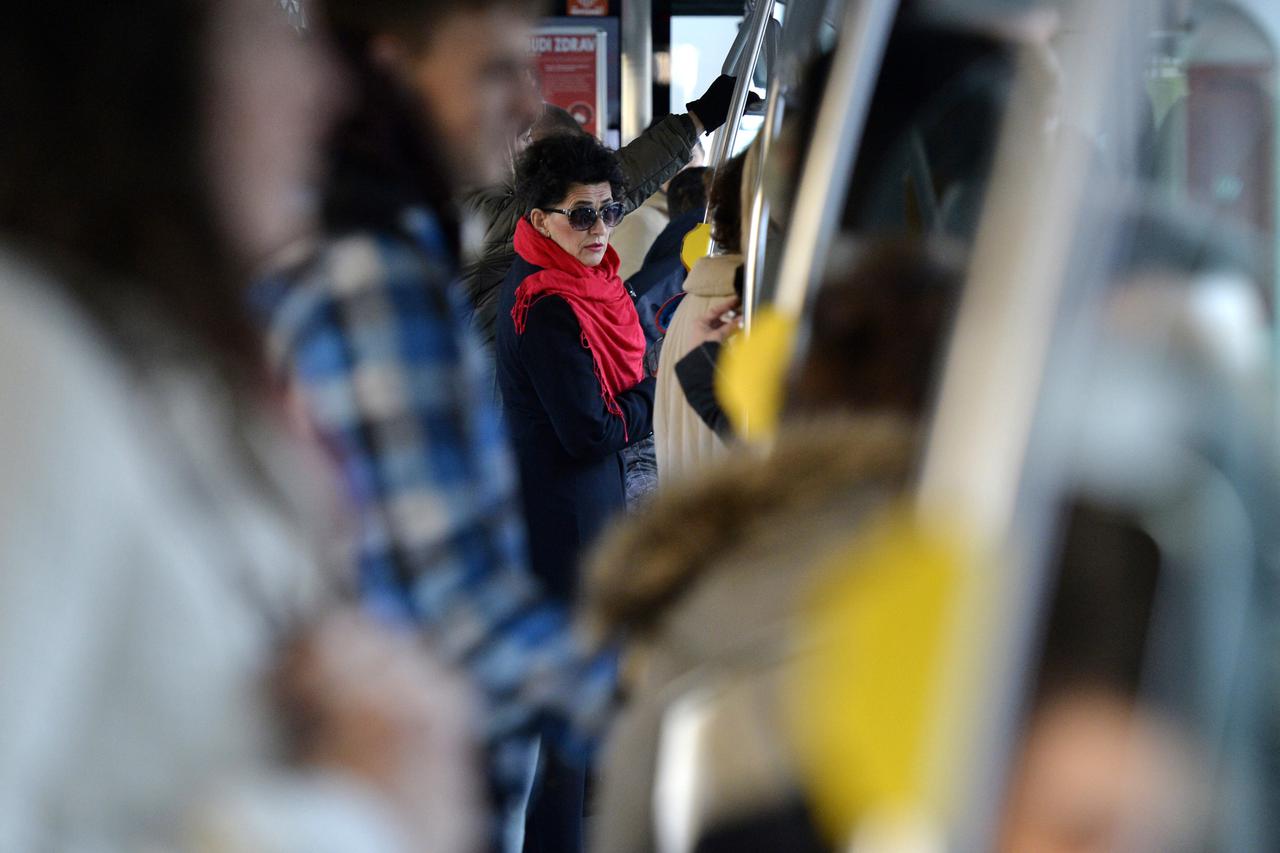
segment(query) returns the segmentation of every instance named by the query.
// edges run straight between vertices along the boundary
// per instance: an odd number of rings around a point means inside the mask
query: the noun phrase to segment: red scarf
[[[542,235],[525,219],[520,219],[514,237],[514,247],[519,257],[543,269],[525,278],[517,288],[512,316],[517,334],[524,334],[529,309],[538,299],[550,295],[559,296],[568,303],[582,330],[582,345],[590,352],[607,410],[624,421],[624,436],[627,424],[615,397],[632,388],[644,378],[643,360],[647,343],[634,304],[617,274],[619,259],[613,247],[609,246],[600,264],[589,268],[549,238]]]

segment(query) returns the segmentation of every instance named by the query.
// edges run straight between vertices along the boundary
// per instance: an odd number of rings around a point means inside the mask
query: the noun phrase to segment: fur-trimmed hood
[[[744,449],[690,483],[669,492],[649,508],[623,522],[606,535],[587,563],[585,610],[590,629],[644,634],[657,631],[693,588],[711,576],[724,574],[726,584],[762,569],[777,574],[779,558],[799,568],[810,550],[821,547],[820,541],[852,530],[866,510],[892,498],[903,488],[915,460],[917,432],[905,421],[891,417],[869,418],[844,417],[786,426],[770,453],[759,457]]]

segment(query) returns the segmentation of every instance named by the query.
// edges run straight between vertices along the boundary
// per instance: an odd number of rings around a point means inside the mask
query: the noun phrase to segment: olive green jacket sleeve
[[[512,185],[508,182],[502,186],[476,191],[464,200],[466,211],[486,225],[480,252],[463,267],[462,280],[468,299],[474,310],[473,324],[486,346],[492,346],[496,333],[495,318],[499,287],[515,259],[512,242],[516,226],[521,214],[515,203]],[[684,114],[667,116],[617,152],[627,187],[624,199],[628,212],[639,206],[688,163],[698,136],[691,119]]]
[[[689,162],[698,137],[692,121],[686,114],[669,116],[654,125],[618,151],[618,156],[626,181],[627,189],[624,199],[628,212],[640,206]]]

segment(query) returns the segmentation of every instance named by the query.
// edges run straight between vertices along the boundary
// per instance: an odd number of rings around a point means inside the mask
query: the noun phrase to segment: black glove
[[[696,115],[703,126],[705,132],[710,133],[721,127],[726,121],[731,104],[737,77],[726,75],[720,75],[699,99],[686,104],[687,112]],[[749,111],[753,105],[761,103],[762,99],[753,92],[748,92],[746,107]]]

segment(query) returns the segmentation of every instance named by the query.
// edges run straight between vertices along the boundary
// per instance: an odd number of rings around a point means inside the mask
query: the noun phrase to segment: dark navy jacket
[[[578,587],[578,560],[612,517],[626,508],[621,450],[651,433],[655,383],[651,377],[616,397],[626,422],[606,410],[590,353],[583,345],[580,325],[567,302],[556,296],[543,296],[529,307],[524,335],[517,335],[511,315],[517,286],[540,268],[518,257],[501,287],[497,318],[497,375],[505,416],[516,451],[522,479],[532,567],[552,593],[572,602]]]
[[[663,336],[663,330],[655,323],[656,314],[671,298],[682,292],[683,283],[687,275],[681,256],[685,236],[702,221],[705,215],[705,208],[698,208],[673,219],[660,234],[646,255],[642,266],[627,283],[638,297],[637,308],[648,342],[652,345]]]

